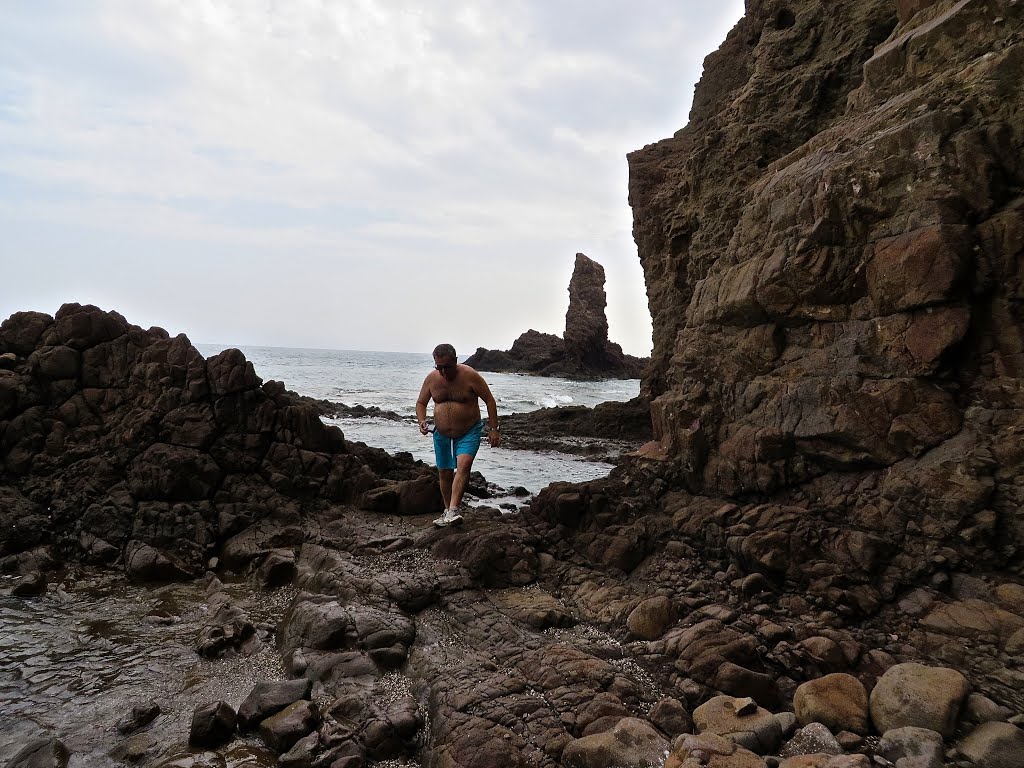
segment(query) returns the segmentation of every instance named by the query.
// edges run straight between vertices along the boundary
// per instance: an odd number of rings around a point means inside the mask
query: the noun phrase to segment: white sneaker
[[[463,518],[456,509],[446,509],[443,515],[433,521],[433,524],[438,527],[443,527],[462,522]]]

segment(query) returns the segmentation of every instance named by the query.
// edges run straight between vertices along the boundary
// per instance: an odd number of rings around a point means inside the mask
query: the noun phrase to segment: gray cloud
[[[423,351],[443,336],[467,351],[478,345],[505,347],[526,327],[558,333],[563,325],[574,252],[584,251],[607,267],[611,336],[637,355],[649,351],[650,325],[626,198],[625,153],[682,127],[703,56],[715,48],[743,10],[738,0],[710,9],[700,2],[437,2],[430,5],[395,2],[117,2],[9,4],[0,7],[5,42],[0,55],[0,212],[6,238],[0,316],[23,308],[53,312],[64,300],[86,301],[117,309],[139,324],[159,324],[198,341]]]

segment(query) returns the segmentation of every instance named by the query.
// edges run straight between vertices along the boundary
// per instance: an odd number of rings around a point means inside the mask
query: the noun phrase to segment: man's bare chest
[[[473,403],[477,398],[476,394],[468,387],[453,386],[446,384],[435,386],[432,390],[432,397],[435,403],[443,403],[447,402],[462,403]]]

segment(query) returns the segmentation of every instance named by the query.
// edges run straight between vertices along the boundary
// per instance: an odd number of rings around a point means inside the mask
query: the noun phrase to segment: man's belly
[[[434,404],[434,419],[435,427],[443,436],[455,438],[462,437],[480,420],[480,409],[478,403],[463,403],[451,401]]]

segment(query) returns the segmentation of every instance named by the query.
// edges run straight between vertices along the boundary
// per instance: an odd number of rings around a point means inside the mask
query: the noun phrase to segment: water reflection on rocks
[[[125,583],[122,575],[74,571],[55,581],[45,595],[26,600],[0,594],[0,724],[0,762],[6,762],[35,736],[57,735],[71,753],[71,766],[104,766],[119,760],[138,760],[165,745],[181,742],[188,729],[194,708],[201,703],[221,699],[240,701],[257,681],[284,676],[277,650],[264,644],[251,655],[211,661],[200,658],[192,646],[208,614],[203,585],[197,582],[149,588]],[[261,620],[271,619],[291,594],[286,591],[257,597],[244,584],[230,587],[236,600]],[[134,707],[156,703],[160,714],[142,732],[126,738],[117,729]],[[243,750],[234,750],[210,764],[253,764],[253,756],[264,755],[263,746],[254,745]]]

